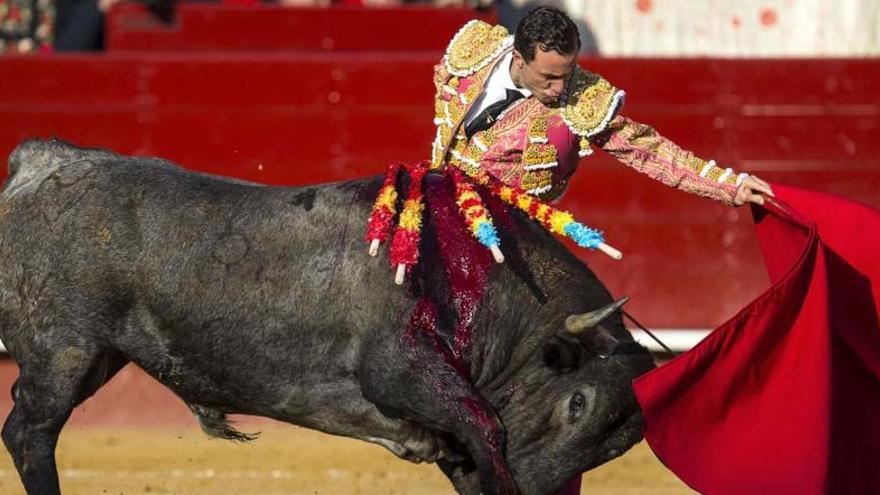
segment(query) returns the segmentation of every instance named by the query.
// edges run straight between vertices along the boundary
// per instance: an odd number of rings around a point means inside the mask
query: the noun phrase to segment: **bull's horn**
[[[596,326],[626,303],[630,298],[626,296],[601,308],[582,314],[571,315],[567,318],[565,323],[567,331],[573,334],[579,334],[588,329]]]

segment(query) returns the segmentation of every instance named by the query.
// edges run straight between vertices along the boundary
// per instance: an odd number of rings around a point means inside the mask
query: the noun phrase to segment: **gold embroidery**
[[[482,161],[484,155],[488,150],[489,147],[494,139],[491,133],[479,133],[473,136],[471,140],[465,147],[463,154],[466,158],[478,166]],[[485,150],[480,147],[478,143],[482,143],[485,147]]]
[[[480,135],[482,142],[490,149],[496,140],[497,132],[491,127],[483,131]]]
[[[522,177],[521,184],[521,189],[528,191],[538,191],[534,194],[542,194],[547,191],[548,186],[552,186],[552,171],[545,169],[540,170],[533,170],[525,171]]]
[[[531,120],[528,127],[528,137],[529,143],[540,143],[547,142],[548,138],[549,122],[549,117],[546,112],[542,112],[541,114]]]
[[[524,122],[533,117],[536,113],[544,111],[545,107],[535,98],[526,98],[528,99],[518,101],[500,115],[498,120],[492,127],[499,135],[520,126]]]
[[[435,88],[440,89],[449,77],[449,75],[445,67],[445,64],[441,63],[434,67],[434,80]]]
[[[682,161],[680,158],[680,154],[675,152],[678,150],[670,149],[669,146],[664,146],[659,149],[662,150],[662,155],[671,163],[681,163],[695,173],[700,174],[703,169],[707,164],[707,162],[698,158],[692,154],[688,153]]]
[[[487,68],[473,76],[467,89],[463,93],[459,92],[448,100],[444,99],[443,91],[439,91],[435,97],[435,111],[438,115],[434,118],[439,131],[434,150],[432,168],[437,168],[441,166],[443,151],[449,146],[449,159],[452,160],[452,150],[459,152],[457,162],[461,162],[467,147],[467,141],[464,136],[462,126],[458,128],[457,136],[452,136],[452,130],[459,122],[469,109],[483,88],[484,83],[491,70]],[[460,87],[460,81],[456,80],[454,85],[457,91]],[[474,159],[479,164],[479,156]]]
[[[457,145],[452,148],[450,152],[450,162],[462,168],[467,172],[474,173],[478,171],[480,167],[480,155],[472,152],[472,146],[468,146],[463,140],[459,140]]]
[[[481,159],[483,154],[488,152],[495,142],[496,138],[496,134],[494,131],[494,126],[478,132],[471,138],[471,147],[478,149],[481,155],[478,159]]]
[[[445,59],[448,72],[453,75],[461,77],[466,77],[478,71],[484,67],[511,43],[507,39],[509,35],[507,29],[500,25],[494,26],[479,20],[474,20],[466,24],[455,36],[448,47]]]
[[[592,154],[592,150],[590,141],[585,137],[581,135],[579,142],[579,150],[578,154],[582,157]]]
[[[657,132],[648,125],[634,123],[626,128],[624,135],[628,137],[633,146],[652,152],[668,163],[673,163],[680,167],[685,167],[695,174],[713,182],[717,182],[726,170],[695,156],[690,152],[683,150],[669,140],[661,139]],[[736,185],[736,174],[731,173],[721,184]]]
[[[445,147],[451,138],[451,131],[450,127],[444,124],[438,124],[437,129],[437,135],[435,139],[433,150],[432,168],[438,168],[442,165],[443,153]]]
[[[533,168],[548,168],[556,165],[557,157],[557,150],[555,146],[550,144],[528,144],[522,155],[524,165],[527,170]]]
[[[616,89],[609,82],[598,75],[584,70],[578,67],[573,73],[569,82],[565,100],[560,111],[563,118],[573,132],[578,135],[590,137],[604,130],[616,112],[624,95],[623,91]]]
[[[446,117],[445,107],[446,101],[439,97],[435,99],[435,119],[444,120]]]

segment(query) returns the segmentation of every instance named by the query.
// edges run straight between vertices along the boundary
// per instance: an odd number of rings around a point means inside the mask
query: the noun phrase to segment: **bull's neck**
[[[469,355],[469,362],[472,378],[482,392],[489,394],[507,386],[506,379],[540,352],[549,338],[564,328],[565,318],[581,303],[586,304],[588,299],[606,291],[589,269],[559,242],[549,237],[526,219],[517,219],[516,243],[507,242],[505,264],[494,266],[490,283],[473,326],[474,337]]]

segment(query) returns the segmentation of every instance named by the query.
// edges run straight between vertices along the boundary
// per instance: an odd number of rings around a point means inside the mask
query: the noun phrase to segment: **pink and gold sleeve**
[[[739,185],[748,174],[736,174],[731,169],[718,167],[713,160],[705,161],[695,156],[661,135],[651,127],[618,115],[609,124],[605,131],[593,140],[595,144],[618,160],[636,170],[679,190],[711,198],[725,204],[732,205]]]

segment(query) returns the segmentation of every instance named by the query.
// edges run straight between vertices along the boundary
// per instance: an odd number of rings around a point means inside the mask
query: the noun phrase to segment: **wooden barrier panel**
[[[5,156],[24,138],[58,136],[81,145],[109,147],[124,153],[163,156],[189,168],[272,184],[304,184],[380,173],[391,160],[416,161],[427,157],[433,135],[431,67],[439,58],[439,52],[392,52],[304,54],[121,53],[96,56],[0,57],[0,122],[0,155]],[[752,171],[767,179],[834,192],[880,207],[880,141],[873,138],[880,129],[880,108],[873,89],[880,86],[880,62],[869,60],[641,60],[586,59],[581,62],[628,91],[624,114],[651,124],[684,147],[739,170]],[[752,235],[748,210],[728,208],[674,191],[630,170],[599,152],[584,161],[561,205],[584,222],[604,230],[610,243],[626,253],[623,263],[581,250],[577,253],[594,268],[615,294],[633,295],[632,312],[653,327],[714,327],[762,290],[767,279]]]
[[[336,6],[328,8],[290,8],[273,5],[243,5],[181,2],[177,4],[174,20],[168,24],[161,21],[140,4],[126,3],[115,6],[106,17],[106,49],[113,51],[127,50],[228,51],[287,51],[291,50],[338,51],[362,51],[443,50],[452,35],[469,20],[477,18],[495,22],[495,14],[462,8],[436,8],[428,6],[412,6],[392,8],[366,8],[351,6]]]

